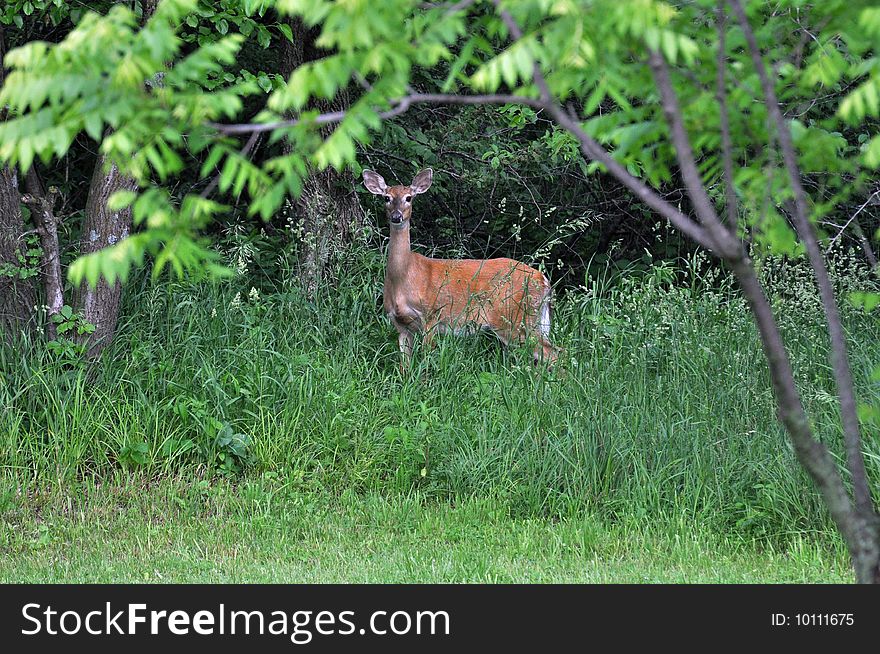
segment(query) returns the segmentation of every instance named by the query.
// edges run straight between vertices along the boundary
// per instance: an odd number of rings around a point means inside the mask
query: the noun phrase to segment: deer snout
[[[389,217],[391,224],[401,224],[404,218],[403,213],[399,210],[395,210],[391,212]]]

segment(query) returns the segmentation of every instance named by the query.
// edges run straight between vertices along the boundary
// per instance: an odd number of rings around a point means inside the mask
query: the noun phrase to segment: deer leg
[[[536,366],[543,363],[551,367],[554,365],[558,358],[558,350],[546,339],[539,335],[538,338],[538,343],[533,353],[533,361]]]
[[[403,374],[406,371],[410,364],[412,359],[413,343],[413,336],[409,331],[403,330],[399,330],[399,346],[401,354],[400,369]]]
[[[548,285],[540,300],[537,314],[535,317],[535,325],[534,334],[538,342],[533,354],[534,364],[545,363],[551,368],[558,358],[558,350],[553,346],[549,340],[549,334],[551,326],[550,308],[551,296],[551,292]]]
[[[435,338],[439,322],[432,319],[425,327],[423,334],[423,346],[426,352],[433,350],[435,346]]]

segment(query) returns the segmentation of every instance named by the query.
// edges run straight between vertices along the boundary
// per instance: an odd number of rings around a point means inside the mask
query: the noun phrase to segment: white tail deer
[[[410,185],[388,186],[380,175],[370,170],[363,170],[364,185],[373,194],[384,196],[390,227],[390,239],[384,285],[384,309],[398,332],[403,367],[411,360],[414,333],[425,332],[425,346],[430,347],[434,332],[472,333],[478,330],[491,330],[505,344],[535,341],[534,360],[552,364],[557,358],[557,351],[549,342],[551,286],[544,274],[522,263],[506,258],[479,260],[432,259],[410,251],[410,223],[414,196],[427,192],[432,183],[433,171],[429,168],[419,172]]]

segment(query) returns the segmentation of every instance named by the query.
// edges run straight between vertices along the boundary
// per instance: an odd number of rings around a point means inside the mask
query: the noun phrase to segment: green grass
[[[437,503],[414,494],[389,496],[347,494],[342,497],[293,494],[272,480],[253,480],[236,487],[225,483],[201,484],[175,479],[160,484],[90,489],[77,498],[30,498],[37,511],[7,511],[0,567],[0,582],[72,582],[76,583],[139,582],[396,583],[400,582],[569,583],[721,582],[752,583],[842,583],[852,580],[842,548],[826,548],[805,538],[792,539],[784,549],[754,547],[689,523],[638,528],[610,525],[590,515],[554,520],[543,518],[512,518],[501,502],[476,498],[454,503]]]
[[[699,279],[700,267],[693,264],[675,285],[667,269],[572,293],[557,305],[553,337],[566,351],[556,372],[533,370],[527,352],[505,351],[491,338],[440,339],[437,351],[417,353],[411,374],[398,372],[396,338],[379,310],[380,276],[365,271],[312,301],[293,290],[262,288],[256,298],[246,277],[225,285],[131,285],[119,337],[100,363],[92,366],[36,347],[0,348],[0,497],[5,497],[2,515],[7,579],[151,579],[153,566],[169,579],[460,580],[839,580],[849,574],[841,563],[841,541],[778,424],[765,363],[745,305],[723,281]],[[837,453],[843,450],[821,319],[803,291],[778,306],[800,389],[817,434]],[[880,358],[880,332],[876,318],[846,312],[854,373],[861,401],[880,405],[880,391],[869,375]],[[175,508],[169,496],[190,494],[187,478],[221,489],[233,519]],[[271,482],[285,489],[261,519],[249,503],[247,488]],[[865,444],[872,484],[880,489],[880,438],[868,427]],[[595,531],[596,547],[564,548],[585,525]],[[130,489],[132,479],[147,480],[149,510]],[[50,536],[43,551],[26,546],[35,530]],[[77,518],[83,489],[103,488]],[[377,544],[367,552],[358,547],[362,535]],[[304,506],[318,515],[310,528]],[[50,497],[45,514],[37,498]],[[472,538],[449,539],[450,530]]]

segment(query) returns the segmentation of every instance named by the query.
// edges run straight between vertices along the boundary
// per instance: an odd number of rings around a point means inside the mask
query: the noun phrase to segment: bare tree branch
[[[542,103],[532,98],[514,95],[497,94],[465,96],[450,94],[433,94],[413,93],[392,102],[394,106],[389,110],[380,113],[379,117],[384,120],[403,114],[414,104],[461,104],[466,105],[489,104],[522,104],[538,109],[542,108]],[[223,134],[232,135],[259,132],[266,132],[293,127],[302,123],[321,125],[341,122],[347,115],[346,110],[323,113],[311,118],[305,119],[301,118],[258,124],[230,124],[208,123],[208,126]]]
[[[704,229],[663,199],[642,181],[633,176],[607,153],[601,145],[584,132],[576,119],[568,114],[555,103],[524,96],[504,94],[468,95],[414,93],[397,100],[393,109],[380,113],[380,118],[386,119],[402,114],[415,104],[456,104],[467,105],[490,104],[521,104],[539,110],[547,110],[558,124],[569,131],[578,139],[583,153],[589,159],[598,161],[644,202],[666,218],[685,234],[704,247],[710,250],[715,250]],[[345,118],[346,110],[321,114],[310,119],[295,119],[259,124],[227,124],[209,123],[209,126],[224,134],[238,134],[270,131],[294,126],[306,121],[319,125],[339,122]],[[546,97],[550,98],[548,89]]]
[[[838,233],[829,243],[827,249],[829,250],[833,248],[836,243],[841,237],[845,231],[853,221],[855,221],[858,215],[870,204],[874,197],[880,194],[880,188],[877,188],[856,211],[840,229]],[[858,222],[856,222],[856,226],[858,226]]]
[[[249,158],[252,153],[258,146],[261,136],[260,132],[255,131],[248,140],[239,152],[239,156],[246,158]],[[204,189],[200,195],[201,198],[206,198],[210,196],[220,183],[221,173],[218,173],[212,180],[210,184]]]

